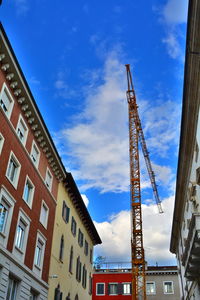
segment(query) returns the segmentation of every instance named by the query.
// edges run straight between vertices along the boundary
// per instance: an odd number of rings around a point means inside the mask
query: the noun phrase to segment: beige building
[[[200,299],[200,156],[199,152],[200,144],[200,58],[200,0],[189,0],[188,27],[186,49],[185,75],[184,80],[183,103],[180,144],[176,190],[175,203],[171,239],[170,251],[176,255],[179,268],[181,287],[181,299],[186,300],[190,299],[195,300]]]
[[[49,278],[49,294],[48,299],[53,299],[57,300],[64,299],[76,300],[81,299],[81,300],[92,299],[92,294],[93,252],[93,247],[102,242],[98,234],[89,214],[71,174],[67,172],[67,176],[65,181],[59,184],[55,222],[54,229]]]

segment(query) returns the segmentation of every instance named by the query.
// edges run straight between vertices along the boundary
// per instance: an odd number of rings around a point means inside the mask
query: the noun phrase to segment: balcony
[[[185,246],[185,250],[182,257],[182,263],[185,267],[185,276],[187,280],[196,280],[194,279],[200,276],[200,214],[193,214],[191,220],[188,235]]]

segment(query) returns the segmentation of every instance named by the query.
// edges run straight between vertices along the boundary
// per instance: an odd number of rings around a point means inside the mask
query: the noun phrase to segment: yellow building
[[[67,173],[65,181],[59,184],[58,193],[56,214],[55,221],[53,239],[49,277],[49,300],[79,300],[92,299],[92,277],[93,269],[92,265],[93,257],[93,247],[102,242],[93,223],[72,176],[71,173]]]

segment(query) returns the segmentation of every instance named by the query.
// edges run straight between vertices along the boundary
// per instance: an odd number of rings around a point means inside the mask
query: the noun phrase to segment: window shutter
[[[132,295],[132,283],[130,283],[130,292]]]
[[[117,289],[117,293],[120,295],[124,294],[123,293],[123,284],[121,283],[119,283]]]

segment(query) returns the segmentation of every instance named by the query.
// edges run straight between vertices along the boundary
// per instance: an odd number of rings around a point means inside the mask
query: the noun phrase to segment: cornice
[[[0,24],[0,67],[4,74],[7,81],[7,83],[12,91],[16,101],[17,101],[21,108],[22,113],[25,118],[29,124],[35,138],[35,139],[45,155],[56,178],[61,182],[65,177],[65,169],[63,165],[59,155],[55,147],[52,139],[41,115],[38,108],[24,75],[21,69],[8,39],[3,28],[2,24]]]

